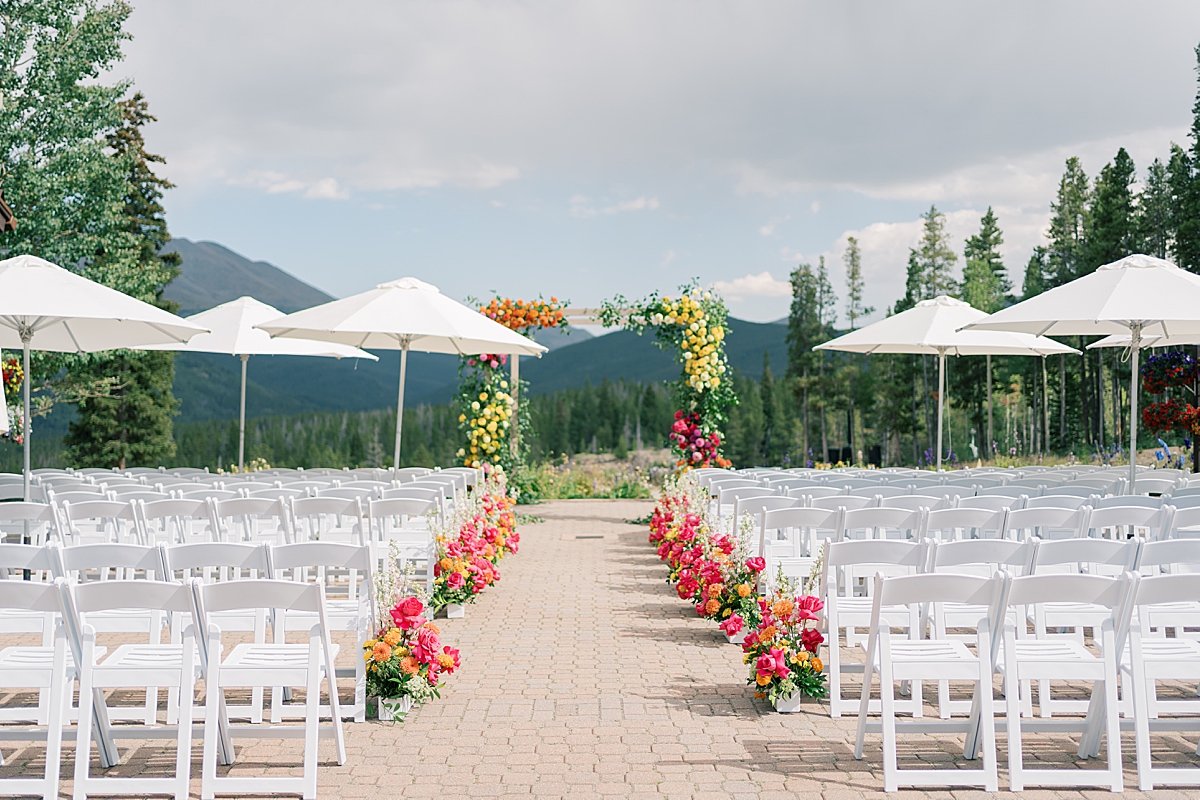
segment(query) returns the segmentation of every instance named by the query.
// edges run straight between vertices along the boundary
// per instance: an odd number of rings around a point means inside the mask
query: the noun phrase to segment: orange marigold
[[[772,607],[772,613],[778,618],[785,619],[790,618],[795,608],[793,601],[785,598],[774,603]]]
[[[392,628],[387,632],[383,638],[383,641],[390,646],[394,647],[400,643],[402,636],[400,630],[396,628]]]
[[[823,664],[822,660],[818,657],[811,657],[810,663],[813,669],[817,672],[823,671]]]
[[[418,671],[419,667],[417,660],[410,656],[402,659],[400,663],[400,668],[402,673],[409,675],[416,673]]]
[[[392,651],[392,647],[384,641],[381,641],[376,643],[372,651],[372,657],[374,661],[379,662],[387,661],[391,657]]]
[[[774,625],[769,625],[762,629],[759,634],[759,639],[762,641],[768,641],[774,638],[777,632],[777,630]]]
[[[736,588],[737,593],[739,597],[743,598],[748,597],[752,590],[750,586],[746,584],[739,584]]]

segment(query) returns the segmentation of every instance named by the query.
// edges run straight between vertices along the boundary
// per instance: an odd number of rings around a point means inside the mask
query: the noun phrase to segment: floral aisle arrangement
[[[441,643],[439,629],[424,617],[425,605],[419,597],[410,593],[391,606],[387,623],[379,627],[377,635],[364,643],[364,659],[367,663],[366,678],[367,694],[378,698],[381,719],[400,719],[414,706],[440,696],[441,676],[451,674],[460,667],[460,652],[456,649]]]
[[[384,568],[376,574],[374,591],[381,618],[371,621],[376,635],[364,643],[363,659],[366,663],[367,695],[377,698],[380,720],[400,720],[413,707],[440,696],[441,676],[451,674],[459,668],[461,659],[459,651],[441,642],[439,629],[427,618],[433,615],[426,602],[422,585],[414,579],[414,567],[410,561],[402,570],[397,546],[394,541]]]
[[[458,420],[465,443],[456,454],[465,466],[480,467],[484,464],[502,465],[511,471],[519,459],[519,454],[514,454],[510,445],[512,435],[521,425],[521,415],[517,410],[513,393],[521,388],[511,386],[505,371],[510,357],[502,354],[481,354],[474,356],[465,356],[460,360],[458,404],[460,412]],[[539,329],[566,328],[568,324],[563,313],[565,304],[553,297],[548,302],[540,298],[531,301],[495,298],[488,303],[477,305],[480,313],[514,331],[530,337]]]
[[[0,380],[3,386],[2,390],[8,415],[8,433],[0,434],[0,438],[5,438],[23,445],[23,404],[20,393],[24,377],[24,373],[20,359],[14,356],[6,356],[0,359]]]
[[[758,598],[759,618],[756,625],[746,635],[742,644],[744,663],[751,665],[748,683],[756,687],[755,696],[770,700],[780,711],[795,711],[803,697],[820,698],[826,695],[826,678],[819,652],[825,638],[818,628],[823,602],[814,596],[797,594],[789,583],[785,582],[768,598]]]
[[[754,532],[752,519],[745,518],[740,530],[724,532],[710,511],[709,497],[693,474],[685,471],[668,480],[650,519],[649,541],[669,568],[668,579],[681,599],[694,603],[698,615],[715,621],[729,639],[742,645],[744,663],[751,665],[748,683],[755,687],[755,697],[770,700],[782,712],[796,711],[802,699],[826,696],[826,678],[819,650],[825,639],[819,628],[822,601],[799,590],[799,586],[779,575],[767,598],[758,594],[766,564],[762,557],[749,555]]]
[[[515,501],[507,492],[505,471],[501,468],[488,464],[483,467],[484,477],[465,502],[459,503],[434,529],[437,550],[432,595],[429,603],[435,611],[449,605],[462,605],[471,601],[487,587],[500,580],[498,564],[506,555],[517,553],[521,538],[516,529]]]
[[[1178,432],[1185,440],[1200,435],[1200,406],[1195,406],[1187,400],[1188,395],[1195,391],[1200,380],[1200,365],[1192,355],[1182,351],[1170,351],[1148,357],[1140,370],[1143,389],[1148,393],[1157,395],[1157,402],[1146,405],[1142,411],[1143,426],[1149,431],[1160,436]],[[1194,466],[1200,466],[1200,449],[1192,447]],[[1179,396],[1169,396],[1173,393]]]
[[[678,299],[654,294],[634,304],[619,296],[602,304],[600,319],[605,326],[620,326],[642,333],[647,326],[655,327],[657,346],[675,351],[683,369],[681,377],[673,383],[679,409],[669,437],[678,459],[677,466],[681,469],[731,465],[719,452],[722,442],[721,427],[727,420],[727,409],[737,403],[724,349],[727,309],[719,296],[693,283],[680,287],[681,295]]]

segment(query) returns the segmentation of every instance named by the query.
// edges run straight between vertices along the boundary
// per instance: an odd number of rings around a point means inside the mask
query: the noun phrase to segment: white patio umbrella
[[[991,355],[1015,355],[1038,356],[1060,353],[1078,353],[1074,349],[1050,339],[1021,333],[960,331],[963,326],[986,317],[985,313],[962,301],[944,295],[936,298],[919,302],[912,308],[817,346],[816,350],[832,350],[871,354],[925,354],[938,355],[937,470],[941,471],[944,406],[945,358],[947,354],[966,356]]]
[[[25,377],[23,384],[24,483],[26,500],[30,500],[30,374],[29,355],[31,350],[77,353],[91,352],[171,342],[185,342],[205,329],[163,310],[85,278],[35,256],[23,255],[0,261],[0,348],[22,348]]]
[[[1100,267],[1094,272],[1005,309],[967,326],[969,330],[1018,331],[1039,335],[1128,335],[1131,354],[1130,422],[1130,492],[1134,491],[1136,479],[1137,393],[1139,351],[1146,336],[1175,337],[1194,334],[1200,337],[1200,276],[1188,272],[1167,261],[1143,254],[1136,254]]]
[[[283,312],[248,295],[185,318],[211,332],[196,335],[185,344],[147,346],[141,349],[168,350],[226,354],[241,357],[241,375],[238,464],[240,470],[244,470],[244,454],[247,364],[251,355],[284,355],[344,358],[362,358],[378,361],[378,356],[348,345],[305,339],[273,339],[269,334],[255,326],[260,323],[280,318]]]
[[[548,349],[442,294],[435,286],[413,278],[408,277],[379,285],[363,293],[294,313],[257,326],[274,337],[313,339],[344,344],[367,349],[400,349],[400,363],[394,465],[399,469],[407,354],[410,350],[461,355],[477,355],[483,353],[539,356]]]

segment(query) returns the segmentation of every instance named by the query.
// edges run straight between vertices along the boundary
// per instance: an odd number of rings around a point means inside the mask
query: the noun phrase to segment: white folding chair
[[[0,529],[3,533],[2,539],[15,536],[18,543],[41,545],[53,539],[61,539],[58,516],[53,506],[47,503],[18,501],[0,503]]]
[[[1091,510],[1087,505],[1079,509],[1032,507],[1010,510],[1005,519],[1005,526],[1002,538],[1021,540],[1036,537],[1043,540],[1080,537],[1086,530],[1087,520]]]
[[[102,499],[76,502],[65,501],[61,503],[68,544],[122,543],[145,544],[132,503]]]
[[[1091,538],[1038,541],[1032,572],[1037,575],[1067,575],[1084,574],[1118,577],[1134,569],[1142,542],[1138,539],[1118,541]],[[1111,617],[1111,609],[1102,604],[1095,604],[1081,600],[1046,601],[1033,606],[1027,618],[1032,624],[1035,637],[1042,640],[1068,638],[1083,647],[1085,629],[1092,629],[1094,641],[1099,641],[1098,629]],[[1038,703],[1040,716],[1047,719],[1055,713],[1086,711],[1088,701],[1053,698],[1049,680],[1039,682]]]
[[[871,703],[870,697],[874,676],[879,675],[884,778],[884,791],[895,792],[902,786],[981,786],[988,792],[998,792],[998,783],[992,679],[993,630],[1003,605],[1007,578],[1000,574],[992,579],[966,575],[926,574],[887,578],[876,575],[865,669],[859,706],[855,758],[861,759]],[[931,679],[972,682],[982,736],[982,768],[973,770],[955,768],[900,770],[897,758],[897,732],[908,729],[919,731],[970,731],[972,721],[933,723],[896,721],[895,681],[912,681],[914,686]],[[927,606],[944,603],[985,609],[976,621],[975,652],[969,651],[963,642],[940,637],[922,638],[917,624],[909,625],[909,639],[894,638],[891,633],[892,623],[884,608],[906,608],[913,619]],[[975,752],[966,752],[966,757],[975,758]]]
[[[57,550],[61,576],[71,583],[104,583],[120,581],[127,586],[133,581],[162,579],[165,573],[159,548],[132,544],[112,543],[108,544],[85,544]],[[148,645],[160,645],[162,632],[167,623],[167,614],[153,609],[110,609],[89,614],[85,620],[97,633],[114,634],[144,634]],[[147,727],[156,723],[158,688],[156,684],[143,684],[147,690],[143,707],[109,707],[108,718],[123,720],[142,720]]]
[[[837,541],[852,539],[887,539],[914,540],[920,538],[920,533],[923,528],[925,513],[923,509],[913,510],[898,508],[860,508],[847,510],[842,516],[842,524],[837,536]]]
[[[854,647],[865,641],[865,636],[857,633],[858,628],[869,628],[873,603],[873,574],[908,575],[925,571],[927,563],[927,548],[925,543],[888,540],[850,540],[826,543],[821,578],[829,653],[828,665],[830,706],[831,717],[840,717],[843,712],[853,713],[857,707],[856,699],[843,696],[841,688],[843,675],[862,672],[862,664],[843,662],[840,647],[841,633],[845,633],[845,647]],[[893,627],[907,629],[912,623],[907,608],[887,606],[882,610]],[[909,701],[915,715],[921,715],[920,690],[918,686],[913,689],[913,700]]]
[[[1116,631],[1124,626],[1122,615],[1129,612],[1127,600],[1132,581],[1127,577],[1119,578],[1080,574],[1019,576],[1011,581],[1007,605],[1014,610],[1047,604],[1080,603],[1108,609],[1110,617],[1099,626],[1100,656],[1095,655],[1074,639],[1019,638],[1017,628],[1010,620],[1004,625],[1004,644],[997,666],[1004,679],[1010,789],[1016,793],[1030,784],[1041,786],[1103,786],[1115,792],[1123,789],[1117,684]],[[1092,682],[1092,700],[1087,706],[1099,708],[1099,698],[1103,697],[1104,731],[1107,742],[1106,769],[1026,769],[1021,748],[1025,730],[1076,730],[1087,733],[1090,721],[1082,718],[1077,726],[1063,720],[1039,720],[1023,718],[1020,712],[1020,682],[1037,680],[1041,685],[1053,680]],[[1087,757],[1087,742],[1081,742],[1079,756]],[[1039,705],[1046,702],[1039,689]]]
[[[331,642],[325,612],[325,599],[322,585],[272,580],[257,580],[207,584],[193,583],[196,614],[208,636],[201,650],[206,686],[204,738],[201,797],[208,800],[220,794],[267,793],[299,793],[307,800],[317,798],[317,762],[319,737],[335,740],[337,764],[345,764],[346,753],[339,701],[332,671],[338,648]],[[302,776],[218,776],[216,770],[221,736],[265,739],[303,737],[305,742]],[[253,609],[275,610],[277,614],[291,611],[315,614],[318,622],[311,628],[307,644],[243,643],[224,653],[219,626],[208,622],[209,613]],[[223,715],[224,690],[235,687],[273,687],[279,685],[306,687],[304,725],[231,725]],[[323,683],[329,697],[331,716],[330,725],[320,725],[320,695]]]
[[[998,538],[1003,530],[1008,509],[997,512],[986,509],[952,508],[930,509],[923,519],[924,526],[919,538],[932,538],[937,541],[952,541],[966,539]]]
[[[440,514],[440,502],[432,499],[406,498],[398,497],[370,501],[368,505],[369,526],[375,569],[381,569],[384,562],[394,552],[402,565],[408,562],[423,564],[427,594],[433,592],[434,564],[437,555],[437,549],[433,531],[425,519],[429,513]]]
[[[74,798],[82,800],[90,794],[141,796],[148,793],[171,793],[179,800],[188,798],[190,780],[194,686],[201,673],[192,625],[183,630],[178,644],[123,644],[98,663],[95,628],[86,621],[92,616],[115,612],[182,614],[192,609],[192,591],[187,585],[143,579],[139,581],[110,581],[71,586],[60,580],[67,629],[78,638],[73,649],[80,654],[80,703],[74,781]],[[148,685],[171,687],[177,708],[175,776],[171,777],[93,777],[90,768],[91,737],[97,699],[103,702],[103,689],[137,688]],[[107,727],[110,740],[164,738],[172,733],[168,728],[121,725]]]
[[[325,586],[326,620],[331,631],[345,631],[354,633],[357,647],[352,667],[335,667],[335,678],[353,678],[355,688],[353,706],[343,709],[343,717],[364,723],[366,717],[366,674],[364,659],[358,656],[380,617],[375,605],[373,558],[370,547],[366,545],[357,546],[343,543],[311,541],[273,547],[268,552],[274,579],[284,579],[290,572],[290,579],[302,582],[314,580]],[[285,643],[287,632],[293,630],[310,630],[317,620],[313,612],[285,611],[275,617],[273,626],[276,643]],[[283,709],[276,694],[272,702],[272,722],[280,721]],[[344,585],[344,598],[330,599],[331,590],[341,594]]]
[[[281,544],[295,541],[286,504],[282,500],[267,498],[236,498],[227,500],[212,500],[214,522],[218,527],[220,541],[256,543],[263,541]]]
[[[876,507],[877,499],[873,497],[850,496],[841,494],[823,497],[812,497],[805,500],[807,507],[818,508],[828,510],[835,510],[844,509],[848,511]]]
[[[921,494],[917,495],[903,495],[888,497],[881,497],[878,506],[884,508],[905,509],[911,511],[917,511],[921,509],[931,510],[949,508],[953,502],[942,496]]]
[[[753,518],[759,518],[764,511],[785,508],[797,507],[799,500],[774,494],[764,495],[744,498],[740,497],[735,500],[732,518],[733,522],[732,529],[735,536],[739,533],[740,520],[744,515]]]
[[[1151,750],[1150,735],[1151,730],[1200,731],[1200,699],[1164,701],[1156,698],[1156,682],[1164,680],[1194,682],[1200,674],[1200,642],[1187,638],[1167,638],[1161,635],[1162,630],[1177,622],[1179,607],[1200,607],[1200,574],[1167,574],[1150,577],[1138,577],[1131,602],[1135,613],[1130,623],[1127,648],[1123,648],[1121,668],[1122,677],[1128,676],[1132,697],[1139,790],[1152,791],[1156,783],[1174,785],[1200,785],[1200,767],[1157,766]],[[1174,719],[1162,720],[1158,717],[1164,713],[1178,715]],[[1194,753],[1200,757],[1200,745]],[[1159,635],[1151,633],[1157,627]]]
[[[184,583],[194,579],[208,584],[218,581],[267,579],[271,576],[269,553],[270,545],[266,543],[202,542],[160,548],[167,579]],[[268,615],[264,609],[245,609],[210,613],[209,621],[220,626],[223,632],[250,633],[255,644],[265,644]],[[252,687],[250,703],[246,705],[225,705],[227,716],[248,719],[253,723],[263,722],[264,696],[262,687]],[[174,614],[170,620],[172,642],[178,645],[180,632],[193,621],[190,608],[186,614]],[[169,691],[168,706],[168,723],[173,725],[176,705]]]
[[[202,499],[168,499],[135,502],[135,510],[147,544],[165,543],[170,544],[182,544],[200,541],[216,541],[217,531],[212,519],[210,504]]]
[[[1083,534],[1117,540],[1121,540],[1138,536],[1143,539],[1152,540],[1158,538],[1165,526],[1168,530],[1170,511],[1157,507],[1147,507],[1139,505],[1122,505],[1093,509],[1089,515],[1088,528]]]
[[[361,501],[356,497],[350,499],[323,495],[316,497],[293,498],[289,501],[295,541],[335,541],[358,545],[367,544],[363,529],[364,513]]]
[[[62,753],[63,728],[66,723],[68,645],[65,633],[60,626],[53,639],[53,646],[7,648],[0,652],[0,689],[33,689],[48,699],[44,720],[38,720],[39,727],[4,727],[4,739],[20,739],[46,742],[44,775],[37,777],[16,777],[0,778],[0,795],[39,795],[45,798],[58,798]],[[28,581],[0,581],[0,614],[14,614],[30,616],[50,616],[61,610],[59,591],[53,584]]]
[[[984,509],[996,512],[1004,510],[1021,508],[1021,497],[1014,498],[1001,496],[975,496],[973,497],[963,497],[958,500],[956,507],[964,509]]]

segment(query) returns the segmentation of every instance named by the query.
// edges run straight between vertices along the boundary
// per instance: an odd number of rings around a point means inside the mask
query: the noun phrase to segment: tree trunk
[[[811,449],[810,444],[810,429],[808,374],[805,368],[802,379],[803,383],[802,387],[803,397],[803,425],[804,429],[803,436],[803,455],[804,465],[806,467]]]
[[[1065,361],[1065,354],[1060,354],[1059,385],[1059,395],[1058,399],[1059,411],[1059,445],[1061,449],[1065,449],[1067,436],[1066,421],[1066,384]]]

